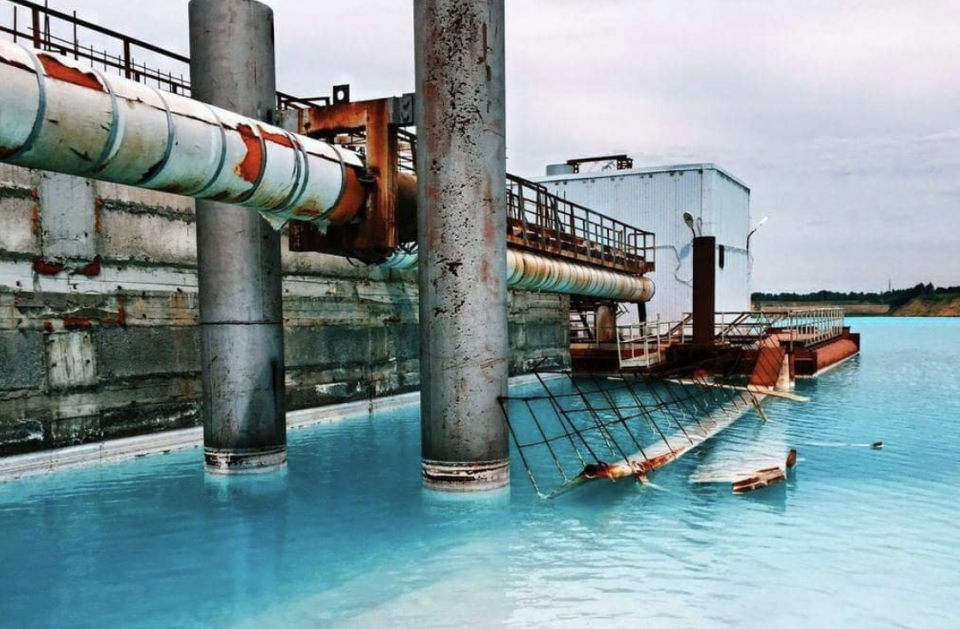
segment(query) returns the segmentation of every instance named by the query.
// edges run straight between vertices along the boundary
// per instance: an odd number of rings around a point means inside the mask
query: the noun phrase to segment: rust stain
[[[92,323],[89,319],[74,317],[67,317],[63,319],[64,330],[83,330],[92,328]]]
[[[38,203],[34,203],[31,212],[31,234],[35,236],[40,233],[40,208]]]
[[[53,323],[49,320],[45,320],[44,322],[43,320],[43,329],[45,333],[53,333],[54,329]]]
[[[259,128],[265,141],[272,142],[279,145],[287,147],[292,149],[295,148],[292,141],[288,136],[281,134],[273,133],[265,129],[261,126]]]
[[[101,325],[117,325],[125,328],[127,324],[127,313],[125,307],[125,300],[123,295],[118,295],[118,305],[117,316],[112,318],[101,318]]]
[[[187,190],[186,187],[181,184],[175,183],[177,182],[173,182],[157,188],[157,190],[168,193],[178,195],[186,195]]]
[[[64,270],[64,264],[60,262],[50,262],[45,260],[41,257],[38,256],[33,259],[33,271],[42,275],[48,275],[50,276],[58,274]]]
[[[93,72],[79,70],[65,65],[53,56],[48,55],[41,53],[38,57],[48,76],[55,79],[67,82],[90,89],[102,92],[106,90]]]
[[[104,202],[101,197],[96,197],[94,204],[94,227],[95,233],[100,234],[102,233],[102,209]]]
[[[71,275],[82,275],[88,277],[94,277],[100,275],[102,268],[102,263],[101,256],[97,254],[94,259],[85,266],[74,271]]]
[[[367,192],[360,180],[355,168],[346,168],[346,188],[342,197],[337,205],[331,211],[328,217],[332,225],[342,225],[351,222],[364,206],[366,202]]]
[[[314,219],[322,216],[323,212],[313,204],[305,205],[298,207],[293,210],[293,215],[299,217]]]
[[[13,67],[30,72],[35,74],[36,72],[34,68],[27,65],[16,60],[5,58],[7,57],[0,56],[0,62]]]
[[[241,162],[236,166],[235,171],[238,176],[251,183],[256,183],[262,169],[264,160],[263,149],[260,140],[256,135],[253,128],[249,125],[245,124],[240,124],[237,129],[247,150],[246,154]]]

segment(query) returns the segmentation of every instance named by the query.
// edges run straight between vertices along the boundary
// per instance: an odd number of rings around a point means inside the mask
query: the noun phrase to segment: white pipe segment
[[[360,158],[354,153],[228,111],[115,76],[109,76],[66,57],[30,49],[8,42],[0,43],[0,160],[13,164],[256,208],[276,227],[291,219],[313,222],[325,229],[331,212],[342,202],[362,206],[364,197],[355,169],[364,168]]]
[[[624,302],[647,302],[654,296],[655,284],[649,278],[596,268],[588,265],[551,258],[530,252],[507,249],[507,281],[509,286],[518,289],[587,296]],[[415,270],[418,265],[417,253],[401,253],[393,255],[379,266],[401,270]]]

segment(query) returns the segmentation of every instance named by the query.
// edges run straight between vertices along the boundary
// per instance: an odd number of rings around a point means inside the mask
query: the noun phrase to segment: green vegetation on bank
[[[936,287],[931,283],[921,284],[911,288],[877,292],[843,292],[823,290],[811,293],[768,293],[758,292],[753,294],[752,300],[755,307],[804,307],[837,306],[845,308],[849,314],[911,316],[960,316],[960,286]]]

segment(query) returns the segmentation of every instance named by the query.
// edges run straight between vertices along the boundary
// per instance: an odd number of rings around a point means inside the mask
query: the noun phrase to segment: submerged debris
[[[605,374],[573,374],[568,371],[534,370],[539,386],[535,394],[502,398],[501,403],[512,437],[535,491],[543,498],[553,498],[591,481],[630,478],[645,484],[649,474],[670,463],[717,435],[752,410],[766,419],[759,404],[771,392],[763,387],[738,386],[743,374],[755,370],[756,366],[729,362],[726,373],[686,366],[682,372],[619,372],[614,379]],[[544,478],[554,478],[549,487],[542,487]]]
[[[797,461],[797,450],[791,449],[788,455],[784,466],[780,467],[765,468],[754,473],[746,478],[732,482],[732,492],[735,494],[742,494],[751,492],[780,483],[786,480],[788,471],[796,465]]]

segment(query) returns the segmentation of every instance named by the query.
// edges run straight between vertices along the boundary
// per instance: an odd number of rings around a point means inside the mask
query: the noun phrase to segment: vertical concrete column
[[[716,258],[716,239],[712,236],[700,236],[693,239],[693,304],[692,308],[693,322],[693,343],[703,345],[710,345],[714,344],[715,328]]]
[[[418,218],[421,360],[423,476],[425,487],[451,491],[487,490],[507,485],[509,478],[507,435],[497,396],[506,395],[508,368],[506,253],[504,7],[504,0],[418,0],[414,1],[417,103],[418,157]]]
[[[615,305],[607,304],[602,304],[597,307],[595,313],[595,318],[596,338],[599,343],[614,343],[617,341],[616,316]]]
[[[268,471],[285,465],[286,451],[280,237],[257,213],[238,207],[210,201],[197,201],[197,235],[201,329],[202,407],[206,468],[215,473],[247,473]],[[194,98],[248,116],[270,121],[273,116],[276,98],[273,23],[273,11],[255,0],[190,0],[189,9],[192,90]]]

